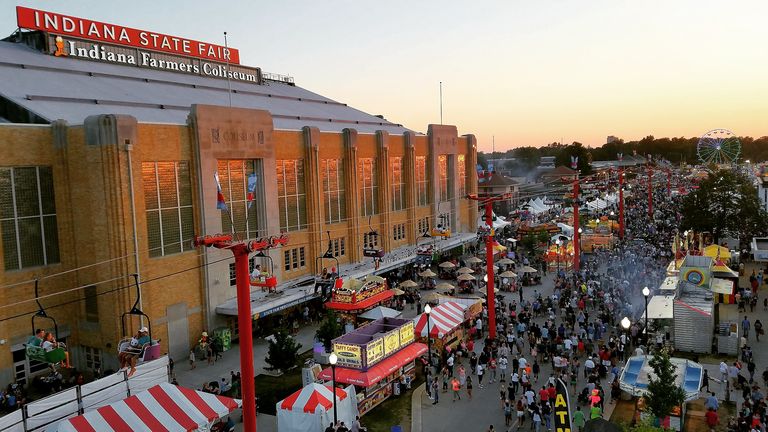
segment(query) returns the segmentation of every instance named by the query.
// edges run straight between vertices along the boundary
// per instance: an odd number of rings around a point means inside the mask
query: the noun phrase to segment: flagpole
[[[229,107],[232,108],[232,93],[230,75],[229,53],[227,36],[227,32],[225,30],[224,34],[225,50],[225,56],[227,76],[228,91]]]
[[[443,122],[443,110],[442,91],[442,83],[440,80],[439,85],[439,93],[440,113],[440,123],[442,126]]]

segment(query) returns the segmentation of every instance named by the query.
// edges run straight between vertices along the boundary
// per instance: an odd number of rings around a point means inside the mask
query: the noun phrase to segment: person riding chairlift
[[[117,355],[120,362],[120,368],[123,369],[130,366],[128,377],[130,377],[136,372],[136,362],[139,355],[141,355],[143,346],[151,342],[150,338],[148,334],[149,331],[147,327],[143,327],[138,330],[137,334],[132,337],[130,343],[130,347],[125,352],[121,352]]]
[[[58,348],[62,348],[66,350],[66,346],[62,343],[57,342],[54,337],[53,333],[47,332],[44,336],[43,341],[41,345],[43,349],[47,352],[53,351],[53,350]],[[65,358],[62,363],[62,367],[70,369],[74,367],[70,364],[69,356],[69,352],[65,350]]]

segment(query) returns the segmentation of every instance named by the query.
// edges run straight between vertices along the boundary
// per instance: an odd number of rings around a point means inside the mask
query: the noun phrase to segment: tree
[[[762,206],[755,188],[748,178],[738,172],[727,170],[721,170],[710,174],[708,178],[701,182],[698,189],[686,196],[682,203],[681,210],[683,218],[680,227],[684,230],[692,229],[698,232],[711,232],[715,243],[725,236],[731,236],[739,238],[743,242],[749,242],[752,237],[762,235],[768,232],[768,214]]]
[[[667,417],[674,407],[683,403],[685,399],[685,394],[681,387],[675,383],[677,375],[675,366],[671,363],[669,354],[667,349],[661,349],[654,354],[648,361],[654,372],[654,376],[649,376],[648,392],[645,396],[646,406],[646,410],[658,419],[662,419]]]
[[[331,350],[332,346],[332,340],[342,335],[343,329],[337,318],[336,314],[332,310],[328,310],[324,319],[316,332],[317,339],[322,342],[327,352]]]
[[[591,158],[587,149],[581,143],[575,142],[572,144],[564,147],[560,149],[555,158],[555,166],[562,166],[571,167],[571,157],[576,156],[578,157],[578,169],[582,175],[587,175],[591,174],[591,168],[590,164]]]
[[[285,330],[278,330],[274,335],[274,340],[269,340],[268,354],[265,360],[270,366],[270,369],[274,370],[285,371],[297,365],[299,345]]]
[[[549,237],[547,231],[533,231],[530,232],[522,238],[522,243],[525,248],[532,254],[536,254],[540,244],[548,242]]]

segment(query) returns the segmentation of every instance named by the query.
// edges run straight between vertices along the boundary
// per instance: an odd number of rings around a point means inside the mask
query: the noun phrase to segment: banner
[[[554,432],[571,432],[571,419],[570,404],[567,387],[565,383],[561,379],[557,379],[556,384],[556,395],[553,409],[554,417]]]

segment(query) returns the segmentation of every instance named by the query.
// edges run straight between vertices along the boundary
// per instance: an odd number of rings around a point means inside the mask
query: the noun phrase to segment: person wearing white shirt
[[[524,357],[520,357],[519,360],[519,367],[520,371],[526,370],[525,369],[527,365],[527,361]]]
[[[591,374],[595,367],[595,364],[591,357],[589,357],[585,360],[584,365],[584,377],[586,378]]]

